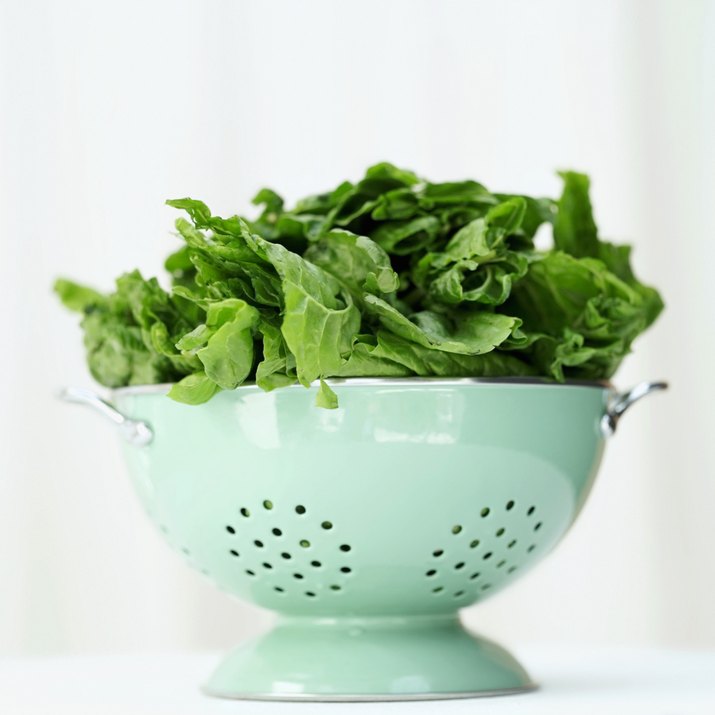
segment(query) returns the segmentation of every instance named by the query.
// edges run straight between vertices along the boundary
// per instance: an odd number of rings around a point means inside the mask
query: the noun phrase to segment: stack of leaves
[[[189,215],[175,222],[183,245],[165,261],[173,285],[167,292],[155,278],[146,280],[135,270],[118,278],[115,292],[105,295],[67,280],[58,280],[55,289],[66,306],[82,313],[89,368],[96,380],[109,387],[172,382],[170,397],[193,405],[207,401],[219,390],[230,390],[249,380],[267,391],[298,382],[307,386],[319,379],[318,405],[334,408],[338,401],[324,378],[367,376],[539,376],[556,379],[602,380],[612,375],[638,335],[653,322],[664,306],[656,290],[639,283],[630,268],[630,247],[600,241],[592,213],[587,176],[573,172],[561,173],[565,185],[559,201],[491,192],[475,181],[432,183],[385,163],[371,167],[358,183],[345,182],[332,191],[302,199],[290,210],[273,190],[262,189],[253,201],[263,209],[257,220],[215,217],[203,202],[186,198],[166,202]],[[553,226],[553,249],[536,250],[533,238],[543,223]]]

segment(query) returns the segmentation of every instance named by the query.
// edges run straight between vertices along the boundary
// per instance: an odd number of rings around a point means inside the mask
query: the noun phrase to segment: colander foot
[[[239,647],[227,656],[203,688],[207,694],[224,698],[329,701],[439,699],[462,698],[523,692],[535,687],[525,670],[505,649],[490,641],[467,632],[456,617],[412,617],[367,618],[284,619],[270,632]]]

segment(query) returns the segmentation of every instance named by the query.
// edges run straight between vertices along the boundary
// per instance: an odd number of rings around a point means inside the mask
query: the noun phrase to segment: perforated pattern
[[[513,499],[500,506],[483,506],[478,512],[478,518],[468,523],[454,524],[445,531],[445,538],[429,555],[424,575],[427,589],[437,598],[450,598],[467,603],[478,598],[491,589],[502,584],[524,564],[533,559],[532,552],[538,548],[538,536],[544,522],[538,518],[536,504],[521,506]]]
[[[237,518],[222,527],[226,537],[226,554],[233,562],[232,566],[245,578],[261,582],[263,586],[280,595],[300,596],[307,599],[338,596],[348,585],[353,573],[351,561],[352,545],[339,539],[339,529],[327,515],[312,515],[304,504],[283,504],[266,499],[257,505],[242,504],[236,511]]]

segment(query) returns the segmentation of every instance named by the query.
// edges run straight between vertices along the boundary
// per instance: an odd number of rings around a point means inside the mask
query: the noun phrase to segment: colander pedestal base
[[[349,618],[284,618],[268,633],[239,647],[227,656],[204,687],[204,693],[220,697],[246,699],[317,700],[335,701],[374,700],[445,699],[514,693],[532,689],[534,685],[525,670],[506,650],[494,643],[469,633],[463,628],[456,615],[435,616]]]

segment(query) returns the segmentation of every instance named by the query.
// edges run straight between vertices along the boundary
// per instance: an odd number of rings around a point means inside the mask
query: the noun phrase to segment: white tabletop
[[[224,714],[243,715],[356,715],[386,713],[393,715],[435,713],[443,714],[532,715],[583,715],[612,713],[616,715],[713,715],[715,711],[715,652],[680,652],[651,650],[528,646],[514,650],[541,686],[539,691],[523,695],[467,700],[351,704],[224,701],[200,695],[197,687],[218,661],[217,654],[127,655],[83,657],[0,659],[0,712],[5,715],[214,715]]]

